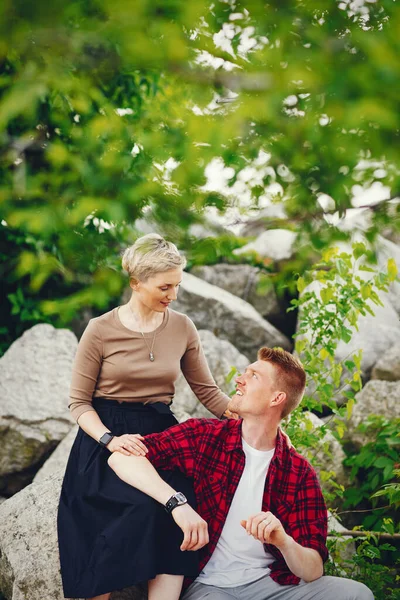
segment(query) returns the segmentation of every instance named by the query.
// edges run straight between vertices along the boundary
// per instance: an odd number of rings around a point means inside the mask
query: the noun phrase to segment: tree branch
[[[337,531],[332,531],[328,532],[328,536],[333,537],[365,537],[373,535],[379,538],[377,539],[383,539],[400,540],[400,533],[391,534],[383,532],[370,531],[350,530],[344,530],[339,532]]]

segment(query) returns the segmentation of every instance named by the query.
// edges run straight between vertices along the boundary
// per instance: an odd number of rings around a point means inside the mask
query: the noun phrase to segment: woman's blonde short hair
[[[176,246],[171,242],[166,241],[163,237],[155,233],[151,233],[143,236],[136,240],[136,242],[125,250],[122,257],[122,267],[128,274],[130,278],[139,281],[145,281],[150,277],[158,273],[181,267],[183,269],[186,265],[186,259],[179,252]]]

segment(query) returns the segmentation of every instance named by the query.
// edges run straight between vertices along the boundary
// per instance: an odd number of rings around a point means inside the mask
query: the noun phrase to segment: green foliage
[[[118,0],[27,2],[3,1],[0,8],[0,213],[8,227],[43,244],[41,252],[17,252],[16,278],[35,295],[56,277],[65,280],[64,292],[39,309],[66,322],[84,305],[106,306],[118,287],[115,269],[101,261],[95,270],[87,267],[96,262],[97,247],[92,231],[85,225],[88,215],[116,227],[120,246],[134,241],[135,233],[129,228],[143,215],[185,248],[190,228],[209,214],[239,218],[242,210],[257,212],[269,200],[283,203],[285,219],[267,219],[265,227],[286,227],[298,233],[299,249],[295,260],[282,269],[286,285],[291,285],[293,271],[300,272],[309,262],[311,249],[326,247],[347,234],[326,223],[325,212],[342,216],[351,205],[353,193],[375,184],[390,186],[394,198],[399,192],[398,149],[399,10],[392,0],[366,4],[367,16],[333,0],[308,3],[253,0],[227,2],[138,0],[131,4]],[[398,227],[399,204],[385,202],[371,210],[370,239],[384,226]],[[224,191],[207,186],[206,168],[216,156],[230,169]],[[209,249],[212,263],[222,255]],[[329,200],[329,208],[322,209],[321,195]],[[253,180],[248,174],[249,167],[259,173]],[[91,278],[107,285],[91,285]],[[271,183],[280,191],[271,192]],[[111,242],[109,254],[116,248]],[[167,167],[173,157],[174,167]]]
[[[295,339],[295,349],[304,364],[308,379],[308,386],[301,408],[322,412],[327,408],[333,414],[332,421],[335,434],[339,439],[343,437],[345,427],[343,419],[350,417],[356,393],[361,389],[361,352],[351,353],[339,363],[335,358],[339,341],[349,342],[352,336],[352,331],[357,328],[358,316],[369,314],[374,315],[371,305],[382,305],[378,292],[386,292],[397,273],[389,261],[387,272],[375,273],[366,262],[370,257],[370,253],[364,244],[357,243],[353,245],[351,253],[339,252],[337,248],[330,249],[323,253],[322,259],[296,280],[300,298],[292,300],[292,310],[299,309],[299,324]],[[294,436],[304,443],[304,427],[299,427],[298,418],[301,412],[297,411],[293,415],[288,425]],[[310,440],[311,447],[316,440]],[[321,437],[326,432],[321,430]]]
[[[343,560],[343,555],[349,555],[349,546],[354,541],[350,538],[331,538],[328,542],[328,547],[331,557],[324,567],[326,575],[343,576],[365,583],[372,591],[376,600],[400,600],[399,576],[396,576],[395,567],[387,565],[388,557],[397,550],[393,545],[379,541],[375,535],[367,534],[357,546],[356,553]]]
[[[385,496],[390,504],[398,508],[400,507],[400,483],[393,482],[383,485],[382,489],[379,490],[371,496],[373,498],[381,497]],[[394,469],[393,476],[400,480],[400,469]]]
[[[297,409],[288,421],[286,431],[299,449],[318,467],[320,454],[329,453],[329,442],[325,435],[331,431],[340,441],[344,435],[346,418],[350,418],[356,394],[361,388],[361,352],[352,353],[339,363],[335,357],[339,341],[350,342],[360,315],[373,314],[372,306],[382,304],[377,292],[386,292],[391,282],[397,278],[397,268],[389,259],[386,272],[376,272],[370,264],[374,257],[364,244],[355,243],[351,253],[340,252],[334,248],[324,253],[321,261],[297,279],[299,299],[292,302],[294,308],[299,309],[299,323],[295,347],[306,369],[309,383],[301,408]],[[360,426],[360,431],[369,434],[371,441],[348,456],[345,464],[352,467],[351,474],[357,484],[346,489],[334,482],[335,473],[322,471],[320,475],[322,482],[329,480],[330,488],[325,494],[329,504],[337,504],[338,499],[345,498],[344,507],[371,507],[371,512],[361,513],[363,527],[392,534],[399,531],[399,516],[395,509],[399,491],[398,483],[394,482],[395,468],[399,464],[400,420],[373,416]],[[334,538],[329,544],[331,558],[326,570],[327,574],[350,577],[363,582],[371,588],[377,600],[400,600],[395,564],[399,559],[399,551],[395,546],[379,542],[376,536],[366,534],[365,540],[358,541],[356,554],[344,561],[343,550],[353,541]],[[324,425],[316,429],[304,409],[322,411],[328,409],[332,415]],[[380,510],[388,499],[394,510]]]
[[[381,416],[370,415],[357,429],[362,433],[368,435],[370,441],[362,446],[357,454],[351,454],[344,463],[351,468],[350,476],[356,485],[352,486],[345,490],[344,497],[344,508],[364,506],[373,509],[362,521],[363,528],[379,531],[384,524],[384,519],[390,514],[387,508],[388,501],[394,508],[400,508],[399,484],[395,482],[397,466],[397,476],[400,463],[400,418],[387,419]],[[400,532],[400,523],[393,529]],[[381,509],[385,507],[385,512]]]

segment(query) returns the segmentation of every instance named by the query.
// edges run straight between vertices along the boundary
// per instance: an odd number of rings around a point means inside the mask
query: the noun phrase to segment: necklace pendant
[[[154,362],[155,358],[153,352],[150,352],[149,357],[150,357],[150,361],[153,362]]]

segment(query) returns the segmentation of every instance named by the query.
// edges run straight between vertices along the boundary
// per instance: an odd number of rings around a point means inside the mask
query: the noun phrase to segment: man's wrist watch
[[[177,506],[181,506],[188,503],[188,501],[184,494],[180,492],[177,492],[168,500],[164,506],[167,513],[171,513]]]
[[[114,437],[114,436],[111,432],[107,432],[103,434],[99,440],[99,444],[104,447],[106,447]]]

